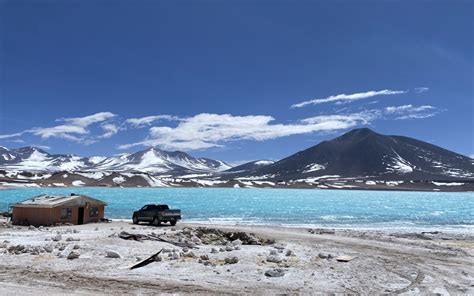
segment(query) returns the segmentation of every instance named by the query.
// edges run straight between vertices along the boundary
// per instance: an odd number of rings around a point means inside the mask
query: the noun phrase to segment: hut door
[[[78,225],[80,225],[84,223],[84,207],[79,207],[78,210]]]

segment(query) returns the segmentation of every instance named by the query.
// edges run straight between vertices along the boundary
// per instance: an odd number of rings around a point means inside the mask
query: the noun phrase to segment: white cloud
[[[377,96],[388,95],[393,95],[404,94],[409,91],[401,91],[385,89],[386,90],[374,91],[370,91],[358,93],[348,94],[343,94],[335,95],[324,98],[319,98],[305,101],[292,105],[291,108],[300,108],[309,105],[314,105],[331,102],[339,103],[346,102],[350,102],[369,98]]]
[[[120,129],[116,124],[110,123],[105,123],[107,124],[102,124],[101,127],[104,131],[104,134],[99,138],[109,138],[118,133]]]
[[[432,117],[439,113],[440,110],[430,105],[414,106],[410,104],[409,105],[393,106],[387,107],[384,109],[386,114],[393,115],[398,115],[394,118],[398,120],[415,119],[422,119]]]
[[[18,133],[6,135],[0,135],[0,139],[18,137],[26,133],[29,133],[41,137],[42,139],[55,138],[60,138],[87,144],[91,142],[91,140],[84,137],[90,133],[88,127],[93,124],[105,121],[116,116],[115,114],[108,112],[101,112],[84,117],[68,118],[62,118],[55,121],[65,122],[63,124],[50,127],[35,127]]]
[[[180,119],[179,117],[170,115],[157,115],[155,116],[149,116],[138,118],[131,118],[126,120],[125,122],[131,125],[136,128],[144,127],[150,125],[154,122],[161,120],[174,121],[179,121]]]
[[[0,135],[0,139],[4,139],[13,138],[21,136],[25,133],[25,131],[23,132],[16,133],[10,134],[8,134]]]
[[[212,114],[204,113],[196,115],[192,117],[183,119],[176,127],[160,126],[150,128],[148,137],[143,141],[136,143],[120,145],[119,149],[126,149],[136,146],[158,146],[164,149],[191,150],[204,149],[214,147],[221,147],[227,142],[242,140],[251,140],[260,141],[278,138],[293,135],[331,131],[350,128],[360,124],[365,124],[376,118],[373,112],[368,111],[359,113],[345,115],[317,116],[309,118],[290,124],[272,123],[275,119],[270,116],[260,115],[238,116],[234,116],[230,114]]]
[[[421,93],[429,91],[429,88],[427,87],[418,87],[414,89],[416,93]]]

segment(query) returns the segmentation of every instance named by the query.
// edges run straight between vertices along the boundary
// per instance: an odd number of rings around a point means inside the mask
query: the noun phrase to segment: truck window
[[[157,205],[157,209],[160,211],[168,210],[170,208],[166,205],[159,205],[158,207]]]

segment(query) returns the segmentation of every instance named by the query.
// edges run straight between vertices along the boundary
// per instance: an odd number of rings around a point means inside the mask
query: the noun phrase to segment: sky
[[[413,137],[465,155],[474,155],[474,61],[474,5],[472,1],[142,1],[114,1],[0,0],[0,145],[12,148],[34,145],[53,153],[72,153],[84,156],[117,154],[133,152],[152,146],[167,150],[182,150],[196,156],[203,156],[235,163],[259,159],[277,160],[358,127],[368,127],[380,133]]]

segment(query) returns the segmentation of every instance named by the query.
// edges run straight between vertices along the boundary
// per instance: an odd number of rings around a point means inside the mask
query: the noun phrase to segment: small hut
[[[69,196],[62,196],[42,195],[31,198],[13,205],[12,222],[18,225],[53,225],[59,223],[83,224],[91,222],[97,222],[104,218],[104,209],[107,204],[97,199],[92,198],[88,196],[72,194]]]

